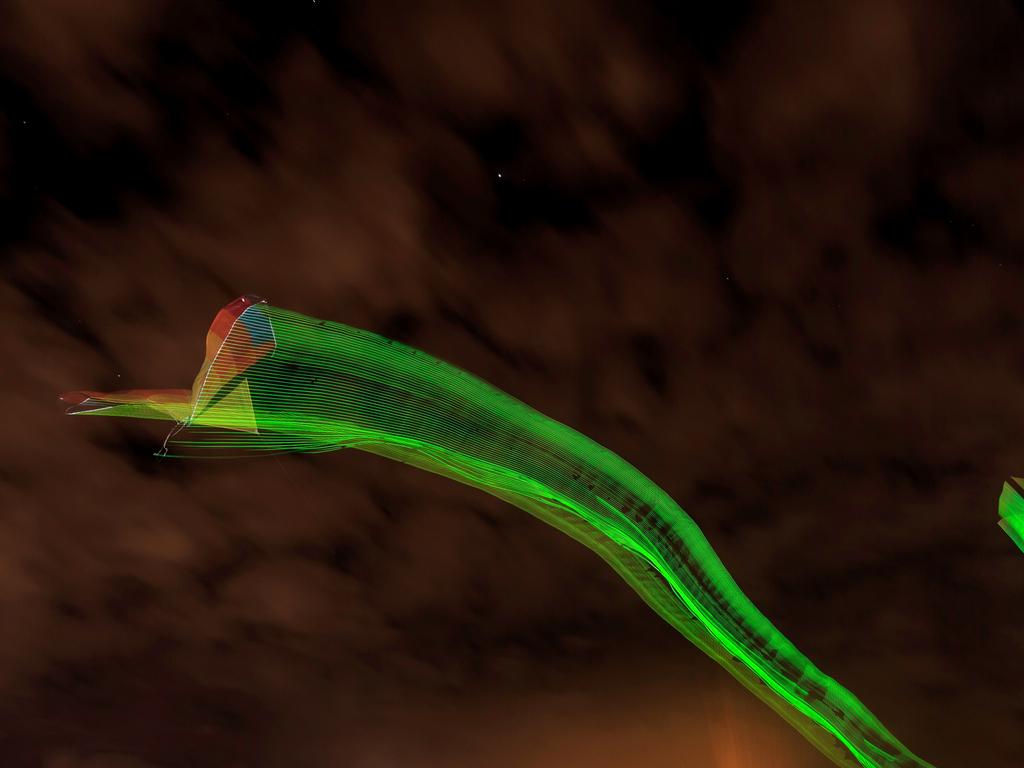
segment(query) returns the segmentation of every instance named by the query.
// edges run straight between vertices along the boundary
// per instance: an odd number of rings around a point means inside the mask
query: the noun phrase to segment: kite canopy
[[[76,415],[97,415],[169,420],[185,425],[198,424],[252,432],[256,431],[256,422],[245,372],[274,349],[275,340],[270,321],[256,307],[267,302],[256,296],[246,295],[233,300],[218,312],[210,326],[206,337],[205,358],[191,389],[136,389],[111,392],[75,391],[61,394],[60,398],[69,404],[66,413]]]

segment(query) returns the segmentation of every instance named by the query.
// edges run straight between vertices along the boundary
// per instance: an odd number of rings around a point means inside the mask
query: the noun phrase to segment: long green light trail
[[[659,487],[617,455],[470,374],[429,355],[370,332],[276,308],[254,297],[241,297],[219,311],[207,337],[206,358],[191,390],[138,390],[111,393],[79,392],[64,395],[70,413],[164,419],[177,422],[161,452],[171,456],[236,455],[252,452],[315,452],[355,448],[403,462],[475,487],[515,505],[576,539],[602,557],[659,615],[792,724],[836,765],[881,768],[926,768],[930,765],[902,745],[854,694],[819,669],[770,623],[738,587],[692,518]]]

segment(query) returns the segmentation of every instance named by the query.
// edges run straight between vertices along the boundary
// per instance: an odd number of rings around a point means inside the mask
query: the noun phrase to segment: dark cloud
[[[594,556],[515,509],[449,482],[357,453],[179,464],[150,455],[164,437],[159,426],[64,418],[55,393],[76,388],[187,386],[201,360],[203,334],[215,310],[239,293],[395,336],[470,370],[627,457],[691,512],[749,595],[820,666],[853,689],[908,744],[939,766],[1011,767],[1020,764],[1024,560],[995,524],[1000,482],[1024,467],[1024,360],[1013,348],[1021,323],[1022,18],[1012,4],[931,2],[673,4],[589,3],[278,4],[14,2],[0,38],[0,302],[7,436],[0,463],[0,752],[13,767],[490,765],[824,765],[813,750],[657,618]]]

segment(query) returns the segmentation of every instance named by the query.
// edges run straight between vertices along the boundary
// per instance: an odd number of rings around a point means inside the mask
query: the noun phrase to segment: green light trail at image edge
[[[1012,478],[1005,483],[999,500],[1000,526],[1021,551],[1024,552],[1024,498],[1021,494],[1024,487],[1024,478]]]

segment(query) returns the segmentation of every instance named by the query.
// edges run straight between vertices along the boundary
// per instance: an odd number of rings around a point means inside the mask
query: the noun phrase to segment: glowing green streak
[[[1024,484],[1024,479],[1018,478],[1012,478],[1011,482],[1005,482],[999,501],[999,511],[1002,518],[999,522],[1000,527],[1004,530],[1013,542],[1024,552],[1024,501],[1018,489]]]
[[[424,353],[371,333],[260,304],[247,307],[230,330],[188,403],[157,409],[115,398],[91,397],[87,413],[179,419],[179,426],[164,445],[168,454],[316,451],[356,448],[392,458],[481,489],[517,506],[565,532],[599,554],[662,617],[786,719],[837,765],[885,768],[924,768],[930,765],[909,752],[853,694],[816,667],[760,613],[735,583],[695,523],[666,493],[624,460],[572,429],[549,418],[473,376]],[[253,323],[273,330],[273,352],[255,355],[252,335],[242,326]]]

